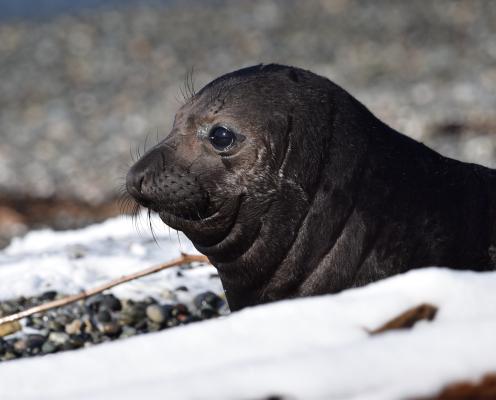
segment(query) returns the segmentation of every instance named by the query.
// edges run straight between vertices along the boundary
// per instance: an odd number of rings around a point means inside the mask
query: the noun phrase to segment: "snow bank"
[[[36,295],[48,290],[56,290],[63,293],[72,294],[108,281],[114,278],[158,264],[179,256],[181,252],[198,253],[188,239],[183,235],[169,229],[155,216],[152,220],[157,242],[153,238],[148,227],[137,228],[129,217],[120,217],[80,230],[56,232],[48,230],[34,231],[21,238],[15,239],[4,251],[0,252],[0,299],[8,299],[20,296]],[[207,290],[211,290],[217,293],[223,292],[219,279],[210,279],[211,275],[216,273],[214,267],[202,267],[184,271],[183,276],[177,276],[177,268],[170,269],[111,289],[118,297],[139,299],[149,295],[166,299],[177,286],[187,286],[191,294]],[[143,224],[146,220],[144,215],[139,219]]]
[[[478,379],[485,373],[496,370],[496,273],[457,272],[443,269],[431,268],[412,272],[360,288],[333,295],[288,301],[247,309],[219,319],[198,323],[84,349],[0,364],[0,400],[83,399],[260,399],[270,395],[281,395],[293,399],[398,399],[433,394],[447,384],[460,379]],[[177,255],[179,248],[174,234],[160,236],[161,249],[147,239],[136,235],[130,223],[119,219],[99,226],[67,234],[38,232],[14,243],[0,255],[0,296],[5,297],[45,290],[47,280],[50,287],[72,291],[100,281]],[[439,306],[439,311],[434,322],[420,322],[411,330],[390,332],[370,337],[363,328],[375,328],[407,309],[426,302]],[[161,291],[177,284],[175,275],[162,273],[121,289],[128,294],[139,295],[141,289]],[[202,281],[204,269],[198,268],[196,275],[183,277],[191,282]],[[87,250],[83,258],[74,257],[75,245]],[[190,250],[188,241],[181,239],[183,248]]]

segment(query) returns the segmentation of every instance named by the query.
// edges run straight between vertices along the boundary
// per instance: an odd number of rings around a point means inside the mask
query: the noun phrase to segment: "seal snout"
[[[208,206],[208,193],[204,191],[196,178],[181,167],[176,159],[176,166],[169,159],[159,147],[146,154],[132,166],[127,175],[126,180],[127,191],[140,205],[158,212],[167,212],[183,218],[192,219],[201,218]]]
[[[131,167],[126,177],[126,187],[128,192],[137,202],[146,207],[150,207],[153,203],[153,198],[152,193],[148,193],[145,190],[147,186],[147,182],[151,179],[154,174],[158,162],[157,158],[158,154],[154,150],[144,156]]]

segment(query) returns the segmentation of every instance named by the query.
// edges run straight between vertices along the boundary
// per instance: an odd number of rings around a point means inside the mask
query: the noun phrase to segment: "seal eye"
[[[221,151],[225,150],[229,148],[235,143],[236,137],[234,133],[226,128],[222,127],[215,127],[210,131],[209,135],[209,139],[215,149]]]

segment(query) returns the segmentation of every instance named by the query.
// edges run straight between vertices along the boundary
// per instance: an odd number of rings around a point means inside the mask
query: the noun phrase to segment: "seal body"
[[[437,266],[481,271],[495,269],[496,172],[491,169],[450,159],[395,131],[379,120],[347,92],[327,79],[297,68],[278,65],[260,65],[236,71],[216,79],[191,98],[178,112],[170,135],[141,158],[128,172],[127,189],[139,203],[158,212],[165,224],[184,232],[217,268],[232,310],[280,299],[337,292],[419,267]]]

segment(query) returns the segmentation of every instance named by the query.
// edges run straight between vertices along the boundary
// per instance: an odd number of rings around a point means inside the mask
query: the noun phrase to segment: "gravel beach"
[[[192,68],[196,88],[224,73],[250,64],[278,62],[307,68],[332,79],[347,89],[394,128],[434,146],[445,154],[495,166],[496,100],[496,5],[493,1],[451,1],[421,2],[335,0],[331,1],[262,1],[234,2],[218,1],[145,2],[141,5],[125,1],[125,6],[90,9],[69,15],[46,16],[40,19],[4,20],[0,22],[0,165],[0,195],[15,194],[43,198],[54,196],[98,203],[114,198],[131,161],[130,152],[145,145],[145,137],[149,146],[167,134],[175,111],[181,103],[181,92],[186,75]]]
[[[113,340],[120,339],[212,318],[228,314],[228,309],[225,300],[213,292],[207,291],[193,297],[189,307],[182,303],[162,303],[150,297],[142,301],[137,301],[130,299],[120,299],[111,294],[100,294],[85,300],[24,319],[19,326],[20,330],[4,338],[0,337],[0,362],[18,358],[42,355],[85,347]],[[34,297],[14,299],[0,303],[0,317],[8,315],[64,296],[53,290]],[[188,288],[184,286],[177,289],[177,291],[187,292]]]

